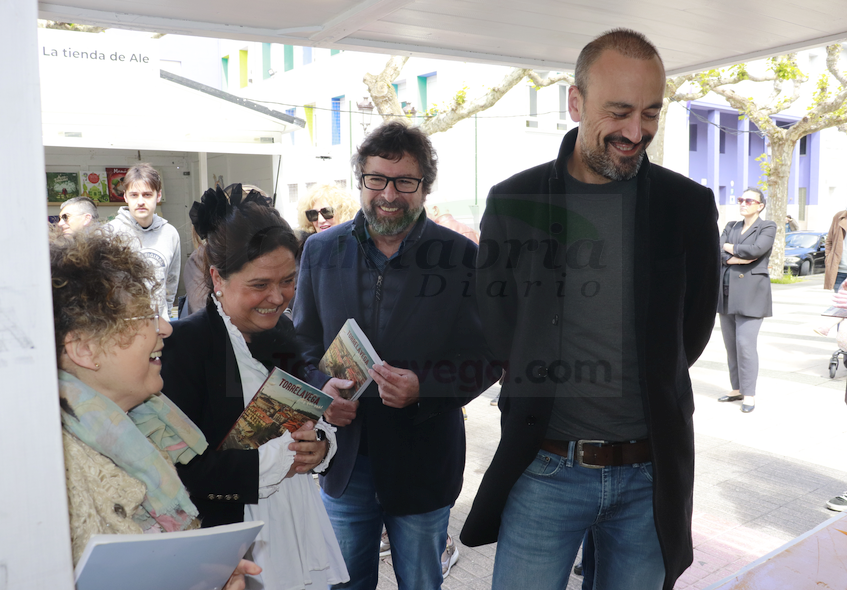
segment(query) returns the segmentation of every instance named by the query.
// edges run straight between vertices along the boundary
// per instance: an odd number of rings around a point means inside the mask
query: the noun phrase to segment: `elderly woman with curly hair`
[[[153,270],[125,239],[103,228],[73,237],[55,237],[50,246],[54,323],[73,560],[76,565],[90,537],[95,534],[128,534],[182,531],[199,527],[198,514],[173,465],[188,462],[207,448],[206,440],[191,420],[160,392],[163,384],[160,376],[163,342],[173,331],[166,319],[159,317],[151,292],[157,285]],[[261,570],[254,564],[243,560],[227,588],[244,588],[244,573],[255,573]]]
[[[337,224],[352,220],[360,206],[350,195],[346,190],[339,187],[333,183],[326,183],[313,186],[305,197],[301,198],[297,206],[299,228],[304,234],[304,239],[312,234],[321,232]]]

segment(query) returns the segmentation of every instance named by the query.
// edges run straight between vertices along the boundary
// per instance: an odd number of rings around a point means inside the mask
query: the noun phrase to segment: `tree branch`
[[[526,69],[512,68],[499,84],[491,88],[482,96],[469,101],[462,101],[461,103],[454,99],[453,103],[447,108],[438,112],[436,116],[427,119],[420,125],[420,129],[429,135],[450,129],[461,120],[491,107],[507,92],[528,75],[531,70]]]
[[[402,107],[392,84],[409,58],[408,56],[391,56],[382,72],[376,75],[368,73],[364,75],[363,80],[378,111],[383,117],[383,121],[392,120],[403,115]]]
[[[847,87],[847,78],[843,72],[841,72],[839,66],[841,50],[841,44],[834,44],[826,47],[827,56],[826,63],[829,73],[839,82],[842,87]]]
[[[571,86],[575,83],[573,75],[569,73],[561,73],[554,75],[549,75],[542,79],[539,74],[533,70],[528,70],[526,75],[538,88],[546,87],[559,82],[565,82]]]

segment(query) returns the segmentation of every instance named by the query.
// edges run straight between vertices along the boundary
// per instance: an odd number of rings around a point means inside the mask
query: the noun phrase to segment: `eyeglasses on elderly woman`
[[[144,316],[140,316],[125,318],[120,318],[124,321],[149,320],[153,320],[155,328],[156,334],[160,334],[159,317],[160,319],[159,312],[154,313],[149,315]]]
[[[325,219],[332,219],[334,216],[334,208],[330,207],[324,207],[319,210],[315,209],[310,209],[305,211],[305,216],[309,222],[314,222],[318,220],[319,213]]]

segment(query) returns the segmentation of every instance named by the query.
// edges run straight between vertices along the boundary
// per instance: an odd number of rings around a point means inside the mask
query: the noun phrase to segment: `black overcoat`
[[[636,311],[636,335],[639,376],[650,440],[654,474],[654,517],[666,568],[665,589],[669,589],[692,561],[691,519],[694,469],[693,398],[688,370],[706,347],[714,324],[718,292],[719,253],[716,209],[712,191],[674,172],[649,164],[645,158],[637,176],[634,292]],[[501,393],[501,442],[485,475],[460,537],[463,543],[474,546],[497,541],[502,511],[512,486],[535,457],[547,430],[556,384],[545,374],[549,365],[561,357],[561,319],[566,301],[559,295],[567,274],[564,166],[575,145],[577,129],[566,134],[557,159],[518,174],[491,189],[483,219],[477,274],[477,291],[483,325],[495,358],[508,359],[509,378]]]

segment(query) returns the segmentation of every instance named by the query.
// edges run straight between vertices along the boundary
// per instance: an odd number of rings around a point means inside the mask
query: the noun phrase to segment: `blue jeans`
[[[348,485],[341,498],[332,498],[321,491],[321,495],[343,555],[350,577],[349,583],[333,585],[332,589],[359,590],[372,590],[376,588],[378,579],[380,537],[384,523],[388,534],[394,570],[399,590],[439,590],[442,584],[441,556],[446,545],[450,506],[426,513],[400,516],[390,515],[383,510],[376,495],[368,457],[359,455],[357,459]]]
[[[834,286],[834,290],[836,293],[839,289],[839,288],[845,279],[847,279],[847,273],[841,272],[837,272]]]
[[[575,443],[571,442],[567,458],[541,450],[512,488],[503,512],[494,565],[492,590],[503,590],[528,587],[539,590],[559,590],[565,588],[580,544],[587,529],[591,528],[594,539],[595,588],[606,590],[661,590],[665,575],[663,561],[653,518],[652,499],[652,463],[594,469],[579,466],[574,460]]]

